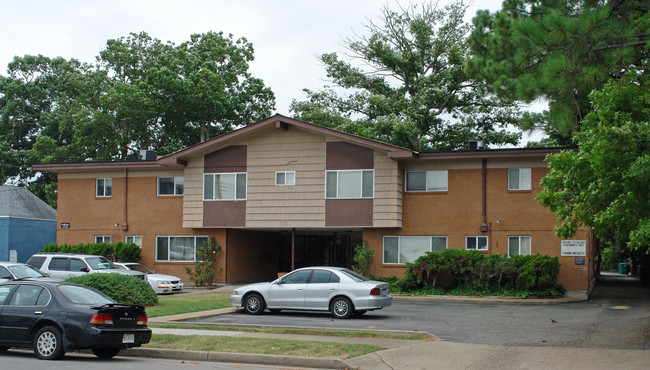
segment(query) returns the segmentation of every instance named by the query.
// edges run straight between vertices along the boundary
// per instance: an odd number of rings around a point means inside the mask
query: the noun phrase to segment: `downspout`
[[[295,268],[295,228],[292,228],[292,234],[291,245],[292,249],[291,258],[291,270],[292,272]]]
[[[487,219],[487,202],[486,195],[487,191],[486,187],[487,175],[487,158],[483,158],[482,161],[482,223],[480,227],[481,232],[488,232]]]
[[[124,173],[124,220],[121,226],[121,228],[124,232],[128,230],[128,169],[125,168]]]

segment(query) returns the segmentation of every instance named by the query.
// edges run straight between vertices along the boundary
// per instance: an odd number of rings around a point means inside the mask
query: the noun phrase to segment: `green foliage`
[[[487,92],[487,86],[470,78],[463,69],[468,55],[466,36],[471,27],[463,19],[468,6],[461,1],[439,9],[436,3],[427,2],[402,8],[397,12],[385,7],[382,12],[382,24],[369,23],[365,26],[367,35],[343,41],[350,55],[349,61],[343,60],[335,53],[322,54],[320,59],[337,88],[324,87],[321,91],[306,90],[307,101],[293,101],[291,107],[297,118],[354,134],[418,150],[440,149],[445,150],[465,148],[468,140],[482,140],[489,144],[516,144],[520,135],[503,129],[506,125],[516,123],[521,118],[514,106],[502,102]]]
[[[217,258],[222,250],[220,246],[216,246],[216,242],[213,237],[210,242],[206,242],[197,249],[197,258],[193,268],[185,267],[184,268],[190,279],[197,286],[211,286],[216,278],[218,278],[222,268],[217,269]]]
[[[619,246],[609,246],[602,249],[601,254],[601,258],[600,269],[604,271],[609,271],[616,270],[619,262],[623,261],[623,254]]]
[[[650,25],[650,3],[646,0],[608,1],[565,0],[555,1],[526,0],[504,0],[502,10],[491,13],[487,10],[479,10],[473,20],[474,28],[469,38],[472,57],[467,64],[467,72],[490,84],[492,90],[500,97],[509,101],[521,101],[529,103],[541,98],[549,101],[549,113],[532,117],[527,128],[542,127],[553,138],[564,144],[569,144],[573,132],[580,129],[581,122],[591,109],[588,96],[594,90],[602,88],[609,78],[619,78],[647,60],[650,47],[647,38]]]
[[[147,282],[136,277],[132,276],[115,273],[92,273],[66,279],[65,281],[78,284],[86,285],[96,289],[108,296],[118,303],[125,304],[135,304],[145,306],[150,306],[158,303],[158,298],[156,293]]]
[[[353,262],[356,264],[352,267],[354,271],[364,276],[370,276],[370,268],[372,265],[372,256],[375,251],[369,248],[367,242],[363,241],[362,245],[355,246],[354,251]]]
[[[41,252],[71,253],[86,254],[104,256],[110,259],[116,259],[123,262],[138,262],[141,258],[141,250],[135,243],[125,243],[119,242],[114,244],[104,243],[95,243],[72,245],[67,244],[59,245],[55,243],[48,244]]]
[[[519,267],[517,276],[515,282],[515,288],[522,290],[546,290],[551,289],[556,286],[557,278],[560,268],[559,258],[545,255],[530,255],[528,256],[512,256],[514,264]]]
[[[650,182],[650,96],[648,72],[639,71],[637,76],[629,76],[616,80],[612,80],[600,91],[594,91],[590,96],[593,102],[593,111],[584,119],[582,131],[574,136],[579,151],[568,151],[548,156],[546,160],[550,166],[550,172],[541,182],[543,189],[535,198],[544,206],[557,215],[560,225],[556,230],[557,236],[566,237],[574,236],[578,228],[583,226],[592,227],[596,236],[607,245],[621,247],[644,254],[650,252],[650,192],[648,186]]]

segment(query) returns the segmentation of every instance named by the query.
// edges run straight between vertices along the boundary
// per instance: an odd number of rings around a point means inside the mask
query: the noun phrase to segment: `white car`
[[[308,267],[296,270],[276,280],[269,282],[250,284],[237,288],[230,297],[231,303],[236,307],[243,307],[246,313],[253,314],[261,314],[266,307],[273,312],[285,309],[294,310],[309,310],[330,312],[336,318],[347,318],[354,314],[360,315],[370,310],[382,309],[392,304],[392,298],[389,294],[389,284],[370,280],[348,269],[339,267]]]
[[[142,264],[129,262],[115,262],[114,264],[119,268],[127,270],[139,271],[145,273],[148,282],[157,294],[162,294],[180,292],[183,290],[184,285],[179,277],[167,275],[159,274]]]

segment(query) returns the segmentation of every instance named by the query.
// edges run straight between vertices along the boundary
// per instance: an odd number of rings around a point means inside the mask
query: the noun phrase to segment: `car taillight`
[[[146,326],[148,321],[148,317],[146,315],[142,315],[138,317],[137,321],[137,325],[144,326]]]
[[[113,321],[111,316],[106,314],[94,314],[89,321],[89,324],[100,325],[113,325]]]
[[[372,290],[371,288],[370,295],[381,295],[381,292],[379,288],[373,288]]]

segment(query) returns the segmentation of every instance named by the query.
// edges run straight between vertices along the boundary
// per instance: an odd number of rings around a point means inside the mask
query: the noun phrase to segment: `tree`
[[[291,107],[297,118],[375,139],[418,150],[465,148],[468,139],[478,139],[492,144],[517,143],[520,134],[498,129],[518,122],[519,116],[514,106],[505,104],[487,93],[487,86],[470,78],[463,70],[468,51],[466,36],[471,28],[463,20],[467,5],[459,2],[441,9],[431,3],[425,3],[420,7],[413,5],[398,12],[384,8],[382,14],[383,25],[370,22],[366,27],[367,35],[343,41],[350,54],[350,61],[341,60],[336,53],[323,54],[320,58],[337,88],[326,87],[321,91],[304,90],[309,98],[305,101],[293,101]]]
[[[650,54],[650,2],[642,0],[505,0],[502,9],[492,14],[486,10],[479,11],[473,19],[474,29],[469,38],[472,56],[468,62],[468,73],[490,84],[492,91],[504,100],[530,102],[540,98],[548,100],[550,110],[544,115],[539,115],[529,122],[528,129],[536,126],[544,128],[551,138],[565,144],[569,143],[573,132],[579,130],[583,119],[591,110],[588,96],[594,89],[601,89],[610,78],[621,78],[631,69],[640,67]]]
[[[632,70],[629,75],[619,79],[612,79],[602,90],[593,92],[590,96],[594,110],[583,119],[582,131],[573,135],[579,151],[567,151],[546,157],[551,171],[541,182],[543,189],[537,196],[539,202],[557,215],[561,225],[555,230],[559,237],[572,237],[580,226],[592,227],[596,236],[606,244],[646,253],[650,251],[650,75]]]

